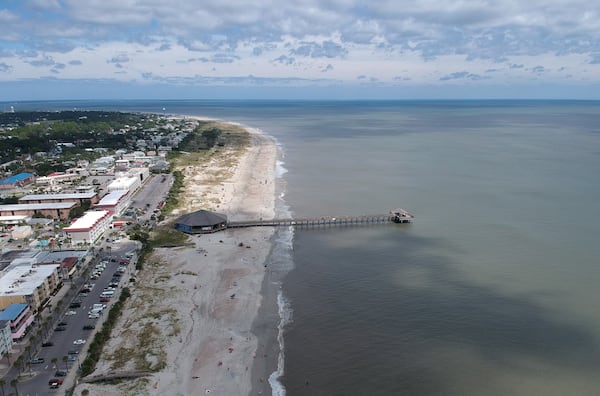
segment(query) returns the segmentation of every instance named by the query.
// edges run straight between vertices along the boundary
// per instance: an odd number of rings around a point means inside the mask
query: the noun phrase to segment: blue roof
[[[33,176],[33,174],[29,173],[19,173],[21,174],[14,175],[7,178],[1,181],[0,180],[0,184],[10,184],[18,182],[26,179]]]
[[[24,303],[14,303],[16,304],[12,304],[6,308],[2,311],[0,311],[0,320],[8,320],[12,321],[18,318],[18,317],[28,306],[28,304]]]

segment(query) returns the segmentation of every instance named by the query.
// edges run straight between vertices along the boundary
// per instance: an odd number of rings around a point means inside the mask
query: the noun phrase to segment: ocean
[[[415,215],[414,223],[280,230],[270,262],[283,273],[279,312],[286,317],[282,331],[283,375],[275,384],[278,395],[591,395],[600,394],[600,301],[597,290],[600,279],[600,102],[572,101],[505,101],[137,101],[39,102],[11,104],[17,109],[83,108],[162,112],[220,118],[259,128],[276,139],[282,149],[279,211],[302,217],[333,216],[385,213],[400,206]]]

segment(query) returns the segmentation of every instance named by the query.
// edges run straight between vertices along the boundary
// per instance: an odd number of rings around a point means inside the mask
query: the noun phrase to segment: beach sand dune
[[[151,375],[135,380],[128,380],[116,385],[79,383],[74,394],[79,395],[86,389],[93,395],[196,395],[205,394],[228,395],[250,395],[253,383],[270,375],[252,369],[259,352],[259,335],[252,332],[252,326],[261,305],[261,288],[266,271],[265,262],[271,248],[272,229],[268,227],[242,229],[232,229],[213,234],[190,236],[190,246],[166,249],[157,249],[140,274],[122,315],[94,375],[145,367],[155,371]],[[212,161],[200,169],[186,166],[185,201],[178,213],[201,209],[204,202],[216,203],[219,212],[226,213],[231,221],[274,217],[275,191],[275,166],[277,158],[277,147],[273,140],[254,129],[247,128],[251,135],[251,144],[235,162]],[[215,183],[209,175],[215,172],[228,172],[231,176],[221,183]],[[234,155],[223,148],[219,155]],[[261,363],[265,370],[268,365]]]

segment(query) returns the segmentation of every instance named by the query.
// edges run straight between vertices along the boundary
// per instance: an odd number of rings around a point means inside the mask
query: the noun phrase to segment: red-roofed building
[[[92,244],[99,238],[100,238],[109,227],[112,220],[112,213],[106,210],[100,210],[96,211],[88,211],[82,217],[78,219],[69,226],[62,230],[71,238],[73,244]]]

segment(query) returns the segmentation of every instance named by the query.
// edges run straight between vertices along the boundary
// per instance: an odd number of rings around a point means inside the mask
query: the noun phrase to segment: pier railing
[[[306,227],[312,227],[342,225],[353,225],[373,223],[411,223],[414,216],[402,209],[398,209],[388,214],[363,215],[355,216],[329,217],[273,219],[263,220],[231,221],[227,223],[227,228],[238,228],[264,226],[283,226]]]

